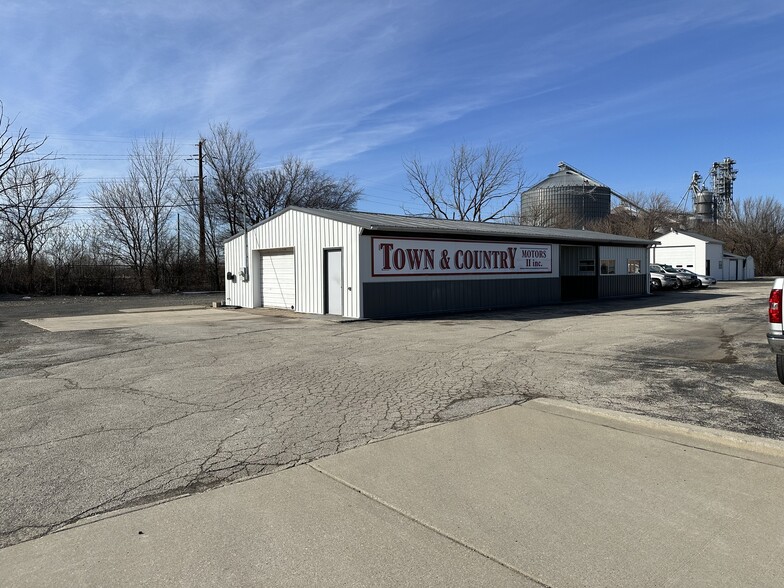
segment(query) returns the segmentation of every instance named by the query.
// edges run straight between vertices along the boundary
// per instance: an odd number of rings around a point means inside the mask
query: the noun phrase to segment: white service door
[[[326,282],[326,313],[329,314],[343,316],[343,285],[342,262],[342,250],[330,250],[326,252],[325,258],[326,266],[325,270]]]
[[[733,281],[738,279],[738,263],[736,259],[731,259],[729,265],[729,274],[728,279]]]
[[[294,255],[293,252],[260,254],[261,306],[264,307],[294,309],[295,303],[295,288]]]

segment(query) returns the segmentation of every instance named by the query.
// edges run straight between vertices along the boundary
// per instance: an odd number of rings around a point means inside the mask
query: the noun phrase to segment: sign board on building
[[[552,245],[542,244],[423,239],[390,238],[372,237],[372,276],[377,277],[461,275],[491,275],[552,273]]]

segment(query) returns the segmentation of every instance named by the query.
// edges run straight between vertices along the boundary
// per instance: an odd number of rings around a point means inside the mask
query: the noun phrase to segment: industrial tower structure
[[[714,162],[709,173],[710,187],[706,187],[701,175],[695,171],[693,175],[689,190],[692,194],[693,198],[695,218],[699,221],[716,224],[720,221],[727,221],[731,219],[733,210],[733,185],[738,173],[734,166],[736,162],[727,156],[722,162]]]

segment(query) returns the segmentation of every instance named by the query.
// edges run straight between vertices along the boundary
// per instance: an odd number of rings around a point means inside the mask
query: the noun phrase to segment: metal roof
[[[546,178],[529,189],[528,192],[536,190],[561,187],[572,187],[583,186],[607,188],[609,187],[563,162],[559,162],[559,172],[551,174]]]
[[[610,194],[623,202],[639,211],[646,212],[646,210],[634,201],[627,198],[614,190],[605,184],[598,181],[585,173],[562,161],[558,165],[559,171],[549,176],[526,191],[522,194],[527,194],[539,190],[545,190],[554,188],[571,187],[580,187],[601,188],[609,190]]]
[[[360,227],[364,230],[376,232],[419,233],[460,236],[485,237],[499,237],[577,242],[595,242],[643,246],[654,245],[655,241],[646,240],[592,231],[549,228],[510,224],[439,219],[375,213],[304,208],[291,206],[285,209],[276,216],[290,210],[311,214]]]
[[[665,233],[667,234],[674,233],[683,235],[709,243],[718,244],[722,244],[725,242],[704,235],[688,231],[679,230],[671,229],[669,233]],[[661,235],[664,236],[665,234]]]

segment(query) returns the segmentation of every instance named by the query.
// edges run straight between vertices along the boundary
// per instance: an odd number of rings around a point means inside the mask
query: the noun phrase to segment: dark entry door
[[[598,274],[596,250],[596,246],[578,246],[560,245],[560,270],[561,300],[566,301],[598,298]]]

